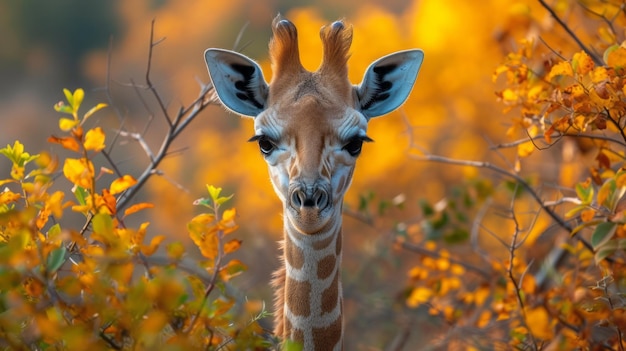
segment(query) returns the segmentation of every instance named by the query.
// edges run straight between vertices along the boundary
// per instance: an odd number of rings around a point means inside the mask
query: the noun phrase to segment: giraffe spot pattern
[[[339,300],[339,276],[338,271],[335,275],[333,280],[330,286],[322,292],[321,301],[321,307],[322,313],[329,313],[333,312]]]
[[[287,276],[285,289],[286,297],[286,304],[290,311],[296,316],[309,316],[311,312],[310,303],[311,283],[307,281],[297,281]]]
[[[315,345],[315,350],[333,350],[335,346],[341,341],[342,335],[342,319],[340,315],[333,323],[325,327],[321,328],[313,328],[312,332]]]
[[[321,280],[328,278],[334,271],[335,273],[336,257],[333,255],[328,255],[318,261],[317,274],[318,278]]]
[[[287,242],[285,246],[285,254],[287,262],[292,268],[299,269],[303,267],[305,260],[304,255],[301,249],[300,249],[293,243],[291,238],[287,235],[285,239]]]

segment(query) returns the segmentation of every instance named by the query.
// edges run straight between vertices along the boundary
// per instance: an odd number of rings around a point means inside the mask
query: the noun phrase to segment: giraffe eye
[[[275,147],[274,143],[266,137],[262,137],[258,139],[258,142],[260,150],[263,155],[268,156],[274,151]]]
[[[359,138],[354,138],[356,139],[353,139],[349,142],[343,147],[343,150],[347,151],[350,155],[354,157],[358,156],[361,152],[362,148],[363,140]]]

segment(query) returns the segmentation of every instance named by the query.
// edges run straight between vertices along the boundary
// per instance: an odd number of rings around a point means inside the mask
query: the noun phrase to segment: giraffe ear
[[[221,102],[230,110],[241,115],[255,117],[265,109],[268,92],[268,86],[264,78],[260,67],[253,61],[247,57],[241,54],[227,50],[219,49],[207,49],[205,52],[205,59],[210,76],[217,94]]]
[[[358,100],[357,106],[360,110],[368,119],[386,114],[396,109],[404,103],[410,93],[416,79],[424,57],[423,51],[417,49],[393,53],[381,58],[373,63],[369,66],[360,85],[355,87]]]

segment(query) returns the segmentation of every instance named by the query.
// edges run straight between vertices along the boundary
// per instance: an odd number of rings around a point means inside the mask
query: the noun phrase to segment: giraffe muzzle
[[[315,209],[322,210],[329,206],[330,202],[329,192],[321,186],[317,186],[309,187],[302,185],[294,187],[291,191],[290,198],[292,207],[296,209]]]

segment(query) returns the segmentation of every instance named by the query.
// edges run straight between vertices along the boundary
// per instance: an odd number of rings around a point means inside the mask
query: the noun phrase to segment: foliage
[[[396,50],[422,47],[427,58],[411,98],[398,115],[372,120],[370,132],[377,141],[361,156],[344,212],[359,221],[345,220],[344,280],[347,345],[373,349],[392,337],[407,349],[624,349],[625,237],[624,202],[625,92],[624,47],[626,19],[621,1],[484,1],[481,6],[462,0],[414,0],[400,14],[369,3],[346,15],[355,31],[349,78],[356,83],[370,61]],[[229,280],[244,269],[231,255],[243,242],[233,238],[235,211],[223,208],[225,198],[214,188],[195,204],[207,212],[193,215],[189,197],[177,186],[164,187],[162,175],[202,185],[206,176],[230,189],[237,186],[236,207],[244,219],[238,234],[279,233],[282,219],[262,161],[246,141],[251,129],[232,117],[211,119],[207,127],[187,132],[194,144],[182,157],[165,159],[172,141],[189,122],[184,116],[211,99],[204,88],[197,100],[179,116],[167,112],[167,103],[158,98],[145,110],[165,114],[164,149],[152,153],[143,134],[121,129],[114,136],[88,113],[78,114],[82,91],[67,92],[58,131],[48,139],[70,155],[59,160],[50,154],[30,155],[21,143],[15,141],[0,151],[11,164],[0,180],[1,231],[0,344],[4,348],[61,349],[74,346],[121,349],[201,343],[209,349],[271,347],[261,339],[257,319],[265,315],[256,303],[234,298]],[[145,23],[156,16],[175,45],[155,66],[167,72],[169,87],[184,98],[196,93],[187,76],[206,77],[203,64],[194,58],[207,42],[231,43],[235,13],[259,12],[267,21],[255,19],[244,36],[246,54],[261,59],[266,50],[266,37],[248,40],[249,32],[262,33],[272,15],[239,1],[220,4],[168,2],[155,7],[146,0],[119,4],[128,32],[119,44],[121,61],[143,65],[145,53],[135,41],[145,31]],[[281,8],[298,26],[304,66],[314,69],[320,62],[319,27],[345,13],[333,9],[293,8]],[[109,153],[118,138],[139,144],[150,160],[144,173],[118,170]],[[110,80],[102,68],[106,52],[90,54],[84,63],[89,76]],[[158,236],[155,232],[183,233],[191,248]],[[152,200],[135,200],[138,189],[146,188],[157,196]],[[228,22],[230,37],[216,38],[226,32],[206,28]],[[136,91],[152,93],[154,87],[148,79],[145,86],[131,82]],[[180,218],[191,218],[185,230],[181,229]],[[421,162],[407,162],[407,138],[410,158]],[[353,230],[363,223],[371,230]]]
[[[207,209],[187,222],[187,232],[203,257],[190,261],[182,243],[173,241],[165,244],[166,236],[149,234],[149,221],[133,226],[129,224],[136,213],[155,207],[153,203],[141,202],[130,205],[122,212],[119,207],[120,196],[139,184],[133,176],[97,166],[94,159],[105,150],[107,139],[102,127],[87,128],[87,120],[107,104],[98,104],[83,115],[78,114],[85,94],[81,88],[71,92],[65,89],[66,102],[57,103],[55,110],[70,117],[59,118],[60,134],[47,139],[72,153],[61,162],[54,156],[44,153],[31,155],[19,141],[0,150],[12,165],[9,177],[0,181],[4,188],[0,194],[0,337],[0,346],[4,349],[182,349],[251,349],[268,346],[256,321],[265,315],[254,304],[238,301],[228,292],[229,281],[246,270],[245,264],[230,257],[241,245],[240,239],[228,239],[237,229],[235,209],[221,209],[230,198],[221,195],[221,189],[208,185],[209,197],[197,200],[195,204]],[[64,220],[70,212],[79,214],[85,219],[81,227]],[[71,183],[71,191],[56,190],[59,175]],[[240,319],[241,309],[249,315]]]
[[[466,247],[471,247],[474,255],[468,255],[467,250],[457,250],[442,236],[432,236],[432,228],[454,231],[457,225],[449,221],[451,212],[457,211],[454,193],[434,207],[425,202],[418,224],[406,231],[399,232],[397,237],[403,248],[418,254],[421,261],[409,271],[409,287],[405,296],[407,307],[428,306],[429,313],[444,321],[448,328],[439,342],[447,348],[462,347],[470,349],[549,349],[553,350],[596,349],[623,350],[626,345],[625,255],[626,239],[623,199],[626,190],[624,162],[626,141],[626,44],[623,31],[626,17],[618,4],[603,1],[563,2],[555,9],[540,0],[543,7],[563,29],[573,44],[552,48],[538,36],[528,37],[518,42],[517,49],[507,54],[502,63],[496,67],[493,80],[504,87],[495,94],[505,106],[504,113],[513,116],[506,135],[516,141],[492,147],[498,152],[514,146],[516,153],[504,167],[487,162],[455,159],[427,154],[416,158],[490,171],[501,176],[487,196],[470,202],[463,212],[473,220],[464,227],[469,233]],[[594,155],[588,166],[588,179],[578,179],[573,187],[546,187],[541,174],[525,167],[525,161],[563,145],[566,149],[573,140]],[[564,21],[565,13],[571,14],[567,22],[586,24],[585,29],[600,39],[590,50]],[[544,255],[534,252],[537,242],[558,238],[554,246]],[[568,162],[583,162],[582,155],[574,155],[556,167],[564,173]],[[465,333],[472,330],[473,339],[467,339]],[[464,187],[472,190],[472,182]]]

